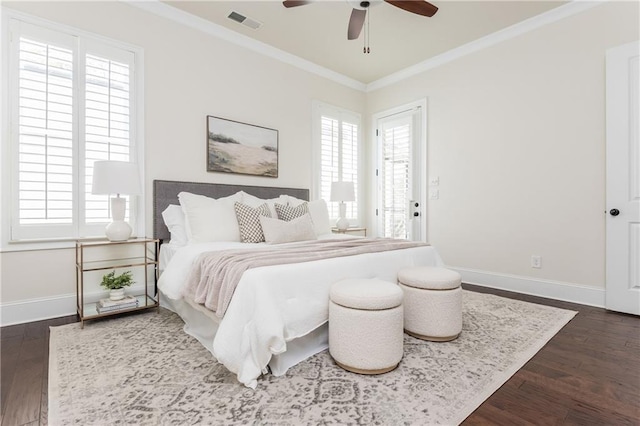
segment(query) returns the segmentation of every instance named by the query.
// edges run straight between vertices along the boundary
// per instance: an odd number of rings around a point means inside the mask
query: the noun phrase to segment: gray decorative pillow
[[[235,202],[234,207],[240,232],[240,238],[241,242],[250,243],[257,243],[265,241],[260,219],[260,216],[271,217],[270,211],[268,205],[265,203],[255,208],[239,202]]]
[[[317,239],[311,218],[309,213],[289,221],[285,221],[277,219],[264,217],[259,218],[263,229],[266,242],[270,244],[277,244],[291,242],[314,240]]]
[[[309,213],[307,201],[295,207],[275,203],[275,209],[279,220],[287,221],[287,222],[299,217],[303,216],[305,214]]]

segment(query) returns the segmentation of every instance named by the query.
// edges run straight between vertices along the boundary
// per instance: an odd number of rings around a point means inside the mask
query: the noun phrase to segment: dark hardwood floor
[[[463,424],[470,425],[499,424],[504,425],[524,425],[528,424],[545,425],[640,425],[640,318],[592,307],[464,284],[465,289],[578,311],[577,315],[556,335],[520,370],[477,409]]]
[[[462,423],[468,425],[557,425],[640,425],[640,317],[610,312],[602,309],[464,284],[465,289],[579,311],[578,315],[568,324],[519,371]],[[0,396],[1,401],[0,422],[2,426],[32,425],[47,424],[47,406],[49,327],[74,322],[76,317],[71,316],[0,328],[1,347]]]
[[[1,406],[0,417],[1,425],[47,425],[48,358],[49,354],[49,327],[78,321],[75,315],[43,321],[4,327],[0,329],[0,401]]]

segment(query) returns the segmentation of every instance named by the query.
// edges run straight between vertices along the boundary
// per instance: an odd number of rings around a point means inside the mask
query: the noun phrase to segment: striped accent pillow
[[[264,235],[260,221],[260,216],[271,217],[270,211],[268,205],[265,203],[255,208],[239,202],[235,202],[234,207],[240,232],[240,241],[246,243],[256,243],[265,242]]]
[[[305,202],[295,207],[275,203],[275,209],[279,220],[290,221],[303,215],[309,213],[308,207],[308,203]]]

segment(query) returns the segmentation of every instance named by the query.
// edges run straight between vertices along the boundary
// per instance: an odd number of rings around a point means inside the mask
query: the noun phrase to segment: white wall
[[[586,291],[593,300],[582,300],[586,303],[602,304],[605,275],[605,52],[608,48],[639,39],[638,2],[605,4],[501,43],[367,95],[368,115],[423,97],[428,97],[428,154],[429,176],[440,176],[440,199],[429,203],[429,238],[448,265],[461,269],[467,281],[491,281],[535,293],[535,286],[564,286],[558,297],[580,301],[578,293]],[[542,269],[531,269],[530,255],[542,255]]]
[[[311,183],[311,102],[316,99],[359,112],[364,112],[365,94],[317,76],[120,2],[2,2],[4,6],[53,21],[139,46],[144,49],[145,89],[145,147],[147,232],[151,234],[151,200],[153,179],[160,179],[309,188]],[[278,179],[206,172],[206,115],[213,115],[279,130],[279,175]],[[74,312],[75,282],[73,249],[25,252],[5,252],[0,254],[3,315],[22,302],[37,298],[63,298],[69,313]],[[7,205],[3,204],[3,214],[7,214]]]

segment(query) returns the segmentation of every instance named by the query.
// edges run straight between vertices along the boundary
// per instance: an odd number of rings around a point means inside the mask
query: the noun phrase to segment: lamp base
[[[339,218],[336,223],[336,228],[339,230],[343,231],[349,228],[349,220],[346,218]]]
[[[122,220],[116,220],[106,226],[105,233],[107,238],[111,241],[124,241],[128,240],[132,233],[132,229],[130,225],[126,222]]]
[[[349,221],[346,217],[346,205],[344,202],[340,202],[339,206],[339,210],[340,218],[337,220],[336,225],[337,229],[342,231],[346,230],[349,226]]]

